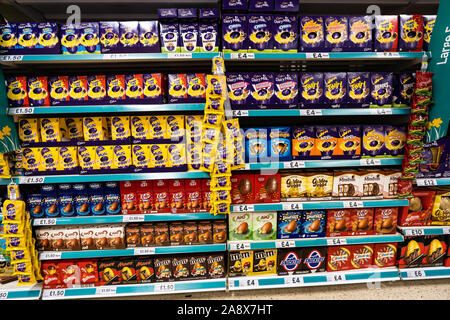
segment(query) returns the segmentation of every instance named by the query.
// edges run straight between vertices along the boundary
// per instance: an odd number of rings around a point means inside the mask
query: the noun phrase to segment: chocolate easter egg
[[[277,179],[274,177],[269,177],[266,182],[264,187],[267,192],[267,193],[272,194],[278,191],[278,187],[279,188]]]
[[[262,234],[268,234],[272,232],[272,224],[271,222],[267,222],[261,227],[260,232]]]
[[[246,234],[248,230],[248,223],[246,222],[242,222],[236,229],[236,233],[239,234]]]
[[[369,223],[367,218],[363,218],[358,221],[358,230],[363,230],[367,228]]]
[[[392,228],[393,221],[392,217],[388,217],[390,218],[383,219],[382,226],[383,229],[388,229]]]
[[[238,187],[240,194],[244,196],[248,194],[252,191],[252,184],[249,178],[243,178],[239,183]]]
[[[335,230],[338,231],[344,231],[346,228],[345,219],[344,219],[337,221],[335,226]]]
[[[308,229],[310,230],[308,231],[314,232],[318,231],[321,225],[321,223],[319,219],[315,219],[317,220],[314,220],[311,224]]]
[[[290,222],[289,223],[285,228],[285,232],[291,233],[296,231],[295,230],[297,229],[297,221],[294,220]]]
[[[88,204],[86,203],[85,203],[79,208],[79,212],[87,212],[88,208]]]

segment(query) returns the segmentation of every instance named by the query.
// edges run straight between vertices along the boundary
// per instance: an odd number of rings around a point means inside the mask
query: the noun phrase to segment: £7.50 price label
[[[425,271],[423,270],[408,270],[407,273],[407,277],[410,278],[422,278],[426,277]]]
[[[290,286],[301,286],[303,283],[303,277],[299,276],[289,276],[284,279],[284,284]]]
[[[250,250],[251,248],[251,244],[248,242],[241,242],[243,243],[237,242],[239,243],[229,243],[229,250],[232,251]]]
[[[253,212],[254,210],[254,205],[234,205],[233,210],[233,212]]]
[[[292,248],[296,246],[296,245],[294,240],[279,240],[277,241],[276,242],[276,248]]]
[[[154,292],[174,292],[175,290],[175,284],[169,283],[159,283],[154,285]]]
[[[43,298],[45,299],[49,299],[60,298],[65,296],[65,289],[47,289],[43,291]]]

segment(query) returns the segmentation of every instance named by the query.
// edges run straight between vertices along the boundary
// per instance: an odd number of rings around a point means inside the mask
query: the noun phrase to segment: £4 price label
[[[254,53],[231,53],[231,59],[255,59],[255,57]]]
[[[249,115],[249,111],[247,110],[233,110],[233,116],[236,117],[248,117]]]
[[[330,58],[329,53],[313,52],[311,53],[306,53],[306,58],[309,59],[328,59]]]
[[[241,279],[243,280],[239,280],[239,287],[257,287],[259,284],[257,279]]]
[[[303,116],[322,116],[322,110],[318,109],[306,109],[304,110],[300,110],[300,115]]]
[[[303,278],[299,276],[289,276],[291,277],[286,277],[284,283],[285,285],[294,286],[299,286],[303,284]]]
[[[289,161],[291,162],[287,162],[284,164],[284,168],[291,169],[301,168],[305,168],[305,161]]]
[[[254,210],[254,206],[252,205],[236,205],[235,204],[233,212],[253,212]]]
[[[360,161],[360,165],[363,166],[377,166],[381,165],[381,161],[380,159],[376,159],[369,158],[365,159],[361,159]]]
[[[360,208],[364,207],[364,205],[362,201],[344,201],[343,204],[344,208]]]
[[[251,247],[250,243],[242,242],[244,243],[230,243],[229,246],[229,250],[231,251],[235,251],[250,250],[251,248]]]
[[[303,208],[303,207],[302,203],[283,203],[282,206],[282,210],[290,211],[295,210],[302,210]]]
[[[331,275],[327,275],[327,282],[331,283],[335,283],[344,282],[345,280],[345,275],[341,274],[329,274]]]
[[[293,240],[281,240],[276,242],[276,248],[291,248],[295,247],[295,241]]]
[[[347,245],[347,240],[344,238],[331,238],[327,239],[327,245]]]

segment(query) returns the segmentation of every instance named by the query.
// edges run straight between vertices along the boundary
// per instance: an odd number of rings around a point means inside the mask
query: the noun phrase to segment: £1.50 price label
[[[34,114],[34,107],[24,107],[22,108],[13,108],[11,109],[13,114],[16,115]]]
[[[60,298],[65,296],[65,289],[47,289],[43,291],[43,298],[45,299]]]
[[[45,226],[56,225],[57,220],[54,218],[38,218],[33,220],[33,225],[36,226]]]
[[[171,292],[175,291],[175,284],[169,283],[158,283],[160,284],[155,284],[154,289],[155,292]]]
[[[45,180],[45,177],[36,176],[32,176],[26,177],[22,176],[20,177],[19,178],[19,184],[43,184]]]

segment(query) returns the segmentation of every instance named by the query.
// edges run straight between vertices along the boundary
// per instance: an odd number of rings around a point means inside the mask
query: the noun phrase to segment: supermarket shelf
[[[233,110],[233,117],[280,117],[305,116],[309,117],[332,116],[357,116],[366,115],[370,116],[372,115],[376,116],[389,115],[406,115],[410,113],[410,108],[339,108],[335,109],[282,109],[260,110]]]
[[[324,209],[360,208],[365,207],[369,208],[372,207],[386,207],[407,206],[409,205],[409,201],[405,199],[394,199],[392,200],[365,200],[337,201],[319,201],[297,202],[268,203],[260,204],[249,204],[231,205],[230,210],[234,212],[280,211],[301,210]]]
[[[71,175],[37,176],[26,176],[14,177],[11,179],[0,179],[0,185],[8,185],[12,180],[17,184],[32,184],[55,183],[64,183],[69,182],[73,183],[90,182],[124,181],[125,180],[144,180],[167,179],[186,179],[209,178],[209,174],[204,172],[193,171],[191,172],[171,172],[149,173],[139,173],[103,174]]]
[[[401,280],[418,280],[437,279],[450,278],[450,267],[425,267],[423,268],[410,268],[400,269],[400,274]]]
[[[90,113],[113,112],[117,113],[122,112],[152,112],[175,111],[204,111],[204,104],[198,103],[200,104],[141,104],[119,105],[102,105],[66,106],[31,107],[11,108],[8,109],[8,115],[29,115],[52,114],[59,114]]]
[[[122,54],[79,54],[67,55],[59,54],[37,55],[0,55],[0,64],[6,65],[13,64],[61,64],[82,63],[95,63],[126,62],[166,61],[191,60],[211,60],[213,57],[218,56],[218,53],[124,53]]]
[[[403,235],[408,236],[415,236],[434,235],[441,235],[450,234],[450,226],[421,226],[405,227],[397,226],[398,229]]]
[[[396,234],[380,235],[352,236],[346,237],[335,237],[313,238],[291,239],[283,239],[264,241],[228,241],[228,250],[232,251],[241,250],[269,249],[276,248],[312,247],[319,246],[348,245],[365,244],[382,243],[403,242],[403,236],[399,233]]]
[[[42,300],[76,299],[85,298],[101,298],[112,297],[135,296],[144,295],[163,294],[212,291],[226,291],[226,278],[221,279],[198,280],[190,281],[166,282],[129,285],[112,285],[95,287],[83,288],[51,289],[44,289],[42,295]]]
[[[245,164],[245,168],[239,169],[240,170],[249,170],[272,169],[290,169],[313,168],[325,168],[348,167],[357,167],[401,165],[404,158],[363,158],[365,159],[349,160],[297,160],[281,162],[269,162],[251,163]]]
[[[450,186],[450,178],[419,178],[421,179],[416,179],[416,182],[417,186]]]
[[[46,218],[38,218],[32,219],[32,225],[35,226],[71,225],[88,224],[115,223],[145,222],[167,221],[196,220],[226,219],[226,215],[213,215],[209,213],[175,213],[169,214],[142,214],[120,215],[87,216],[81,217],[68,217]]]
[[[419,52],[313,52],[309,53],[224,53],[224,60],[246,60],[244,61],[252,60],[272,60],[276,61],[283,60],[358,60],[390,60],[394,59],[399,60],[422,59],[425,54],[428,58],[431,53]]]
[[[14,281],[6,284],[0,285],[0,300],[37,300],[40,298],[42,290],[42,284],[38,283],[30,286],[17,286],[18,281]]]
[[[363,283],[368,283],[386,281],[393,281],[400,280],[399,273],[397,268],[381,268],[379,269],[372,269],[356,270],[333,272],[324,272],[309,274],[286,276],[281,276],[273,275],[253,277],[230,277],[228,281],[230,291],[239,290],[267,289],[274,288],[301,287],[333,285]]]
[[[40,252],[39,257],[40,260],[52,260],[67,259],[90,258],[112,257],[123,256],[133,256],[165,254],[190,253],[212,252],[221,251],[226,251],[226,244],[211,244],[207,245],[194,245],[176,246],[154,247],[131,248],[110,250],[96,250],[74,251],[46,251]]]

